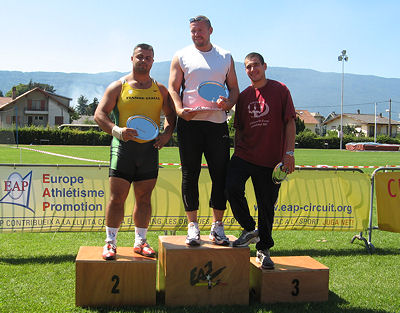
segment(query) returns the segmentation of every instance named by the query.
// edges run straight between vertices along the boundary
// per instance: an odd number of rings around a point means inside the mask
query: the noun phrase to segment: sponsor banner
[[[22,231],[27,232],[82,231],[96,231],[103,230],[105,226],[105,211],[109,196],[108,166],[30,166],[0,166],[1,189],[0,194],[0,232]],[[309,171],[303,170],[291,174],[288,181],[282,183],[280,194],[275,210],[274,229],[341,230],[362,230],[367,227],[369,200],[369,177],[365,174],[354,172],[339,172]],[[187,222],[181,196],[181,171],[176,168],[160,168],[158,181],[152,197],[153,210],[149,230],[186,230]],[[208,206],[211,189],[211,183],[207,169],[202,169],[199,181],[200,206],[198,216],[200,229],[209,229],[212,222],[212,211]],[[124,219],[120,230],[134,230],[132,215],[134,203],[133,192],[131,191],[126,201]],[[250,179],[246,187],[246,194],[252,216],[257,220],[257,206]],[[225,228],[229,230],[240,229],[240,226],[234,218],[229,206],[224,217]]]
[[[300,170],[291,174],[289,180],[281,185],[280,195],[275,208],[275,215],[273,228],[276,230],[285,230],[289,229],[298,230],[316,230],[361,231],[367,229],[370,204],[370,179],[368,175],[360,172],[342,171],[304,171]]]
[[[376,195],[377,207],[378,226],[380,230],[400,233],[400,172],[378,172],[375,176]]]

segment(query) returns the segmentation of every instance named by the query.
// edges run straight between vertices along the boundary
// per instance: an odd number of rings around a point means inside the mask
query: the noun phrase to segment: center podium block
[[[233,248],[229,246],[221,246],[213,244],[208,238],[208,236],[201,236],[201,245],[196,247],[190,247],[185,244],[185,240],[186,236],[159,236],[159,260],[158,289],[165,293],[165,305],[170,306],[197,305],[214,305],[227,304],[248,305],[249,301],[249,266],[250,250],[248,247],[240,248]],[[237,238],[233,236],[228,236],[231,242]]]
[[[329,268],[309,256],[289,256],[285,257],[271,257],[275,264],[274,270],[261,269],[260,264],[256,262],[256,258],[251,256],[250,263],[250,286],[255,292],[256,298],[262,303],[287,302],[296,302],[327,301],[329,292]]]
[[[103,247],[97,247],[81,246],[76,259],[76,306],[111,306],[134,305],[156,305],[156,259],[142,256],[133,252],[133,247],[117,247],[117,260],[107,261],[102,259]]]

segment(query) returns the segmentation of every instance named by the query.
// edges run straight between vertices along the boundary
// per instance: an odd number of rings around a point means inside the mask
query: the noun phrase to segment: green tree
[[[17,97],[27,92],[28,91],[33,89],[37,87],[48,92],[54,93],[56,91],[54,87],[54,86],[37,82],[32,82],[32,80],[30,80],[28,84],[23,84],[21,83],[15,86],[12,86],[16,88],[16,95]],[[12,97],[12,88],[6,93],[6,97]]]
[[[74,108],[73,111],[70,115],[70,122],[75,121],[73,120],[77,120],[81,117],[80,116],[76,110]]]
[[[87,115],[88,107],[88,103],[87,105],[88,99],[83,95],[82,95],[78,98],[77,103],[78,101],[78,107],[77,105],[76,111],[77,111],[79,115]]]
[[[234,123],[235,113],[233,111],[232,115],[227,124],[228,124],[228,128],[229,134],[232,138],[235,134],[235,132]]]
[[[0,97],[4,97],[3,93],[0,89]]]
[[[94,113],[99,103],[98,99],[95,97],[92,102],[88,105],[87,109],[87,113],[85,114],[90,115],[94,115]]]
[[[296,128],[296,134],[298,134],[304,130],[305,130],[305,126],[304,121],[303,121],[297,116],[295,120]]]
[[[344,125],[343,127],[343,131],[344,135],[346,135],[359,136],[361,132],[357,131],[355,127],[351,125]]]

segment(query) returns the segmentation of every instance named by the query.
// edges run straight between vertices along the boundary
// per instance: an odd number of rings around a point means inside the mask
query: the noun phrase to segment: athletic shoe
[[[259,234],[257,229],[254,230],[249,232],[245,230],[242,231],[242,233],[238,239],[233,242],[233,247],[246,247],[250,244],[259,242]]]
[[[115,260],[116,258],[116,254],[117,246],[111,242],[107,242],[105,246],[103,248],[103,252],[102,256],[104,260]]]
[[[264,269],[274,269],[274,263],[270,257],[270,254],[269,249],[265,249],[267,250],[258,250],[256,256],[256,261],[259,263],[261,263],[261,268]]]
[[[138,244],[135,244],[134,248],[134,252],[141,255],[148,257],[155,257],[155,252],[146,241],[147,240],[142,240],[142,242]]]
[[[200,245],[200,232],[197,223],[191,222],[188,226],[188,231],[185,243],[190,246],[196,246]]]
[[[214,244],[219,245],[229,245],[229,240],[226,236],[224,232],[224,226],[223,222],[219,221],[212,223],[211,231],[209,237],[209,238]]]

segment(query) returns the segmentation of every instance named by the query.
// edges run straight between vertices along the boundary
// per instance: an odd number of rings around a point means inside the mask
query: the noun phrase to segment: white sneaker
[[[191,221],[188,225],[188,233],[186,239],[186,244],[192,246],[196,246],[200,245],[200,232],[198,227],[198,223],[192,222]]]
[[[115,243],[111,242],[106,242],[105,246],[103,247],[103,251],[102,256],[104,260],[114,260],[116,259],[117,247]]]
[[[214,223],[212,223],[211,231],[209,237],[209,239],[217,245],[229,245],[229,240],[226,236],[224,230],[224,225],[222,221],[218,221]]]

